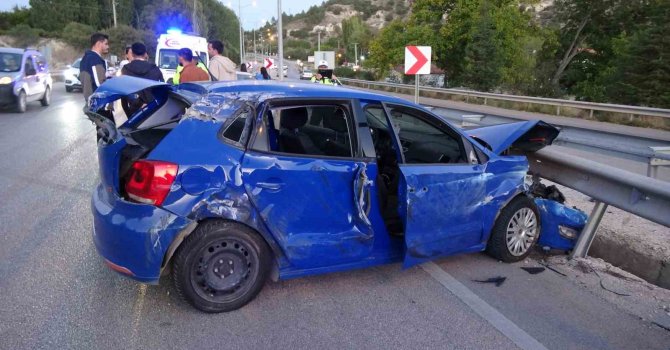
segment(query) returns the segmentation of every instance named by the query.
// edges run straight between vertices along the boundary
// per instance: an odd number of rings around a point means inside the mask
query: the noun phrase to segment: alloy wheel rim
[[[506,233],[506,244],[509,252],[514,256],[520,256],[526,253],[531,247],[537,237],[538,229],[538,221],[535,212],[529,208],[523,208],[514,213],[507,226]]]

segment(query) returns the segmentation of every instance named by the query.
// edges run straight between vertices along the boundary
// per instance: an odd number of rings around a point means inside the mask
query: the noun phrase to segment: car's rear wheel
[[[241,224],[223,221],[204,222],[190,235],[185,239],[177,252],[174,263],[173,276],[176,288],[179,295],[199,310],[210,313],[231,311],[240,308],[249,302],[259,293],[266,281],[270,269],[271,254],[266,242],[256,232]]]
[[[487,253],[495,258],[505,262],[514,262],[522,260],[529,255],[534,245],[539,240],[540,230],[539,214],[532,199],[525,196],[519,196],[513,200],[502,210],[495,223],[487,247]]]
[[[66,86],[65,88],[68,93],[73,91],[73,88],[69,86]]]
[[[21,90],[18,95],[17,97],[16,108],[17,112],[21,113],[25,113],[27,108],[27,97],[25,91]]]
[[[40,101],[42,106],[49,106],[51,99],[51,90],[49,86],[47,86],[43,97]]]

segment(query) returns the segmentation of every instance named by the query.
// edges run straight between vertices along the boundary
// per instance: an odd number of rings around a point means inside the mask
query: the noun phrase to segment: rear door
[[[336,265],[359,261],[369,256],[373,246],[374,234],[368,214],[377,208],[371,208],[371,185],[376,176],[376,169],[372,160],[360,156],[350,101],[306,101],[271,105],[262,115],[259,121],[256,135],[243,160],[243,180],[247,192],[266,224],[281,246],[293,266],[302,269]]]
[[[434,116],[413,107],[388,104],[385,107],[402,152],[402,161],[400,165],[402,176],[399,186],[399,210],[405,225],[405,236],[406,250],[404,266],[408,267],[432,259],[461,252],[480,249],[483,229],[482,220],[482,210],[486,192],[486,178],[482,167],[468,142],[450,126]]]

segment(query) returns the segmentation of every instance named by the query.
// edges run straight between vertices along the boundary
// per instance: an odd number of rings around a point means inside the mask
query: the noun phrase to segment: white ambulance
[[[179,63],[177,54],[179,49],[184,48],[190,48],[196,56],[197,54],[205,65],[209,65],[209,59],[207,47],[208,43],[205,38],[191,35],[185,34],[178,30],[171,29],[165,34],[161,34],[158,39],[155,62],[160,69],[166,82],[173,77]]]

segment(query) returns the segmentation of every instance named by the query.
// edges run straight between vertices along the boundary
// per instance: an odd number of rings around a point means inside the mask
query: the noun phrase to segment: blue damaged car
[[[92,194],[93,242],[109,268],[144,283],[157,284],[162,273],[171,272],[178,294],[202,312],[219,312],[237,309],[254,299],[268,278],[275,280],[402,262],[404,267],[455,254],[485,251],[497,259],[511,263],[526,258],[535,242],[569,249],[585,224],[586,215],[561,204],[560,193],[528,179],[528,162],[522,152],[532,152],[550,144],[560,131],[541,121],[515,123],[463,131],[421,107],[397,98],[355,90],[313,84],[249,81],[172,85],[123,76],[104,83],[91,98],[84,110],[97,127],[100,182]],[[113,101],[133,98],[139,94],[152,96],[118,128],[114,122]]]

